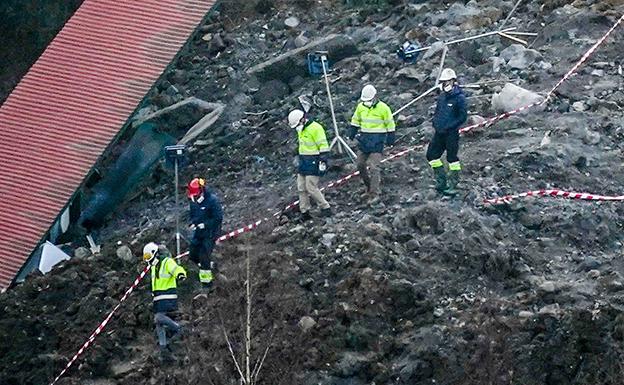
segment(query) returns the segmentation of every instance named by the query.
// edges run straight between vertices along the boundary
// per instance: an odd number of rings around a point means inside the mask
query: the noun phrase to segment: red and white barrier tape
[[[77,352],[67,364],[57,377],[49,385],[54,385],[67,371],[77,359],[89,346],[95,339],[103,330],[110,320],[114,314],[121,306],[121,305],[138,285],[145,276],[150,270],[150,265],[147,265],[130,287],[129,287],[121,298],[119,302],[108,315],[100,324],[90,336],[87,341],[83,344]]]
[[[252,223],[230,232],[218,238],[217,243],[220,243],[256,229],[261,224],[270,220],[266,217]],[[358,170],[337,180],[331,182],[319,190],[324,191],[330,188],[336,187],[347,182],[360,174]],[[380,161],[381,164],[397,158],[403,156],[409,152],[422,147],[423,146],[414,146],[400,151]],[[298,200],[289,204],[282,210],[276,212],[271,216],[278,217],[283,213],[295,207],[299,204]],[[180,257],[189,254],[187,252],[180,255]]]
[[[483,203],[495,205],[508,203],[515,199],[534,196],[539,197],[549,196],[552,197],[560,197],[568,199],[579,200],[602,201],[624,201],[624,195],[620,196],[606,196],[587,193],[570,192],[556,189],[547,189],[545,190],[540,190],[530,191],[523,193],[490,199],[485,199]]]
[[[516,114],[529,109],[536,106],[543,104],[544,101],[537,102],[524,106],[511,111],[507,112],[501,114],[485,120],[485,121],[468,126],[459,129],[459,132],[463,134],[464,133],[474,129],[490,125],[500,120],[506,119]]]
[[[557,88],[567,80],[572,74],[576,72],[581,65],[585,62],[608,37],[624,20],[624,15],[622,15],[616,23],[605,33],[603,37],[596,42],[581,58],[564,76],[548,93],[546,97],[545,102],[550,98]]]
[[[519,108],[512,111],[503,113],[479,123],[474,124],[460,129],[459,132],[464,133],[474,129],[490,125],[500,120],[508,118],[511,116],[536,106],[546,104],[555,91],[571,76],[575,73],[578,69],[597,49],[608,37],[624,20],[624,15],[622,15],[614,25],[589,49],[581,58],[556,84],[547,94],[545,98],[540,102],[536,102]]]
[[[624,19],[624,14],[617,22],[581,59],[551,90],[543,101],[518,108],[513,111],[504,113],[473,125],[461,128],[459,133],[464,133],[476,128],[486,126],[538,105],[546,103],[554,91],[580,67],[619,25]],[[521,194],[486,200],[486,203],[496,204],[527,196],[560,196],[572,199],[577,199],[611,201],[617,201],[624,200],[624,196],[611,197],[580,193],[573,193],[557,190],[539,190]],[[148,272],[149,264],[135,280],[132,286],[128,289],[115,307],[106,318],[96,329],[89,338],[72,358],[66,366],[50,385],[54,385],[67,371],[76,360],[95,339],[99,335],[115,313]],[[269,218],[263,218],[236,230],[228,233],[218,238],[217,242],[220,243],[256,229],[262,222],[268,222]],[[326,185],[322,190],[338,186],[359,175],[359,170]],[[397,158],[423,146],[414,146],[401,151],[382,160],[381,164]],[[296,206],[299,202],[295,201],[282,210],[272,215],[277,218],[283,212]],[[188,255],[188,251],[176,257],[177,258]]]

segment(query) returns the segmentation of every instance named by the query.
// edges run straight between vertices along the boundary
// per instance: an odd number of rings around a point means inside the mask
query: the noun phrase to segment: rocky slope
[[[97,341],[59,384],[239,384],[222,332],[227,329],[238,358],[243,350],[245,259],[249,255],[254,284],[252,354],[258,359],[270,345],[258,384],[616,384],[621,382],[624,291],[621,232],[623,208],[617,203],[594,203],[548,199],[526,200],[503,206],[483,206],[482,198],[549,186],[600,193],[621,194],[624,79],[620,71],[621,27],[561,89],[545,111],[520,115],[464,137],[461,154],[464,166],[462,194],[454,199],[441,198],[434,192],[423,149],[384,164],[384,199],[372,208],[361,203],[359,179],[327,192],[336,216],[304,225],[291,222],[267,224],[251,234],[224,243],[215,254],[220,267],[216,291],[206,299],[197,296],[197,284],[192,281],[181,286],[181,316],[190,331],[183,344],[176,345],[177,363],[163,369],[156,358],[147,282],[142,283]],[[423,45],[497,28],[514,2],[485,1],[445,5],[440,2],[401,2],[375,7],[329,2],[261,2],[241,15],[225,8],[209,20],[148,100],[157,109],[188,96],[229,103],[219,123],[195,144],[184,178],[204,174],[225,203],[227,230],[278,210],[295,199],[291,161],[295,138],[283,121],[301,93],[314,101],[314,116],[331,127],[323,82],[294,72],[265,78],[247,75],[246,69],[313,39],[339,32],[360,52],[335,63],[332,88],[341,129],[346,126],[362,85],[373,81],[383,99],[396,109],[430,87],[440,57],[423,58],[413,66],[395,60],[394,51],[407,35]],[[142,267],[138,258],[117,248],[126,245],[136,256],[145,242],[156,240],[173,244],[173,187],[168,181],[128,201],[101,231],[102,255],[90,256],[76,240],[76,257],[47,276],[35,276],[1,296],[0,340],[0,379],[2,384],[41,384],[52,379],[111,308]],[[621,1],[524,3],[507,25],[538,33],[528,52],[494,37],[450,48],[447,61],[460,74],[463,83],[481,83],[481,88],[470,90],[471,115],[492,116],[491,96],[508,82],[544,94],[624,12]],[[432,131],[429,122],[435,100],[431,97],[399,115],[399,147],[425,142]],[[352,165],[336,155],[326,182],[352,171]],[[287,27],[283,21],[292,15],[300,18],[297,27]],[[171,180],[170,170],[158,170],[160,181]]]

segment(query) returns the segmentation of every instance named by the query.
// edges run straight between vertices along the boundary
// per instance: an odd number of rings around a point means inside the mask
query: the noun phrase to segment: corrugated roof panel
[[[0,288],[7,287],[42,239],[96,161],[185,42],[216,1],[196,0],[86,0],[21,81],[0,109],[0,212],[0,258],[4,267],[0,272]]]

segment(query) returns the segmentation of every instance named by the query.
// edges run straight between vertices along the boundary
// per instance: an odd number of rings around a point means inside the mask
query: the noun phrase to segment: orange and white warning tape
[[[586,193],[572,192],[555,189],[544,189],[542,190],[528,191],[528,192],[489,199],[485,199],[483,203],[495,205],[509,203],[515,199],[529,197],[559,197],[569,199],[577,200],[600,201],[624,201],[624,195],[620,196],[609,196]]]

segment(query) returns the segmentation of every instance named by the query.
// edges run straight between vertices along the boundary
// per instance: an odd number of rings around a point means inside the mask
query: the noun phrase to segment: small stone
[[[534,317],[535,314],[533,312],[527,311],[520,311],[518,315],[520,317],[518,318],[526,319]]]
[[[578,102],[574,102],[572,105],[573,110],[580,112],[587,110],[587,107],[585,103],[581,101],[576,101]]]
[[[213,35],[210,33],[208,33],[204,35],[203,34],[202,39],[203,41],[210,42],[212,39]]]
[[[444,314],[444,310],[441,308],[436,308],[433,313],[434,316],[436,317],[440,317]]]
[[[327,247],[329,248],[331,247],[333,242],[336,237],[336,234],[332,233],[327,233],[322,235],[321,243]]]
[[[601,77],[605,76],[604,75],[604,70],[598,69],[594,70],[591,73],[592,76]]]
[[[300,23],[299,19],[296,17],[293,16],[286,19],[285,19],[284,23],[287,27],[292,28],[296,28]]]
[[[300,233],[305,231],[305,227],[302,225],[298,225],[289,230],[289,233]]]
[[[121,259],[128,262],[131,262],[135,259],[131,249],[127,246],[123,245],[116,250],[116,255]]]
[[[305,333],[306,333],[316,325],[316,322],[312,317],[308,316],[303,316],[298,323],[299,328]]]
[[[592,145],[596,145],[600,143],[601,139],[601,137],[599,133],[595,131],[593,131],[586,129],[585,136],[583,137],[583,141],[585,144]]]
[[[554,293],[556,289],[554,282],[550,281],[546,281],[539,285],[539,290],[546,293]]]
[[[506,151],[507,153],[508,154],[513,155],[520,154],[524,151],[519,147],[514,147]]]
[[[270,273],[270,277],[273,278],[278,278],[279,276],[279,271],[275,269],[271,269]]]
[[[540,307],[539,314],[542,315],[547,315],[555,317],[558,317],[560,313],[560,307],[558,303],[554,303],[556,304],[547,305],[541,308]]]
[[[85,258],[91,255],[91,251],[88,248],[84,247],[79,247],[75,250],[74,251],[74,258],[81,259]]]
[[[587,274],[588,277],[594,279],[599,278],[601,274],[599,270],[597,270],[593,269],[595,270],[590,270]]]

